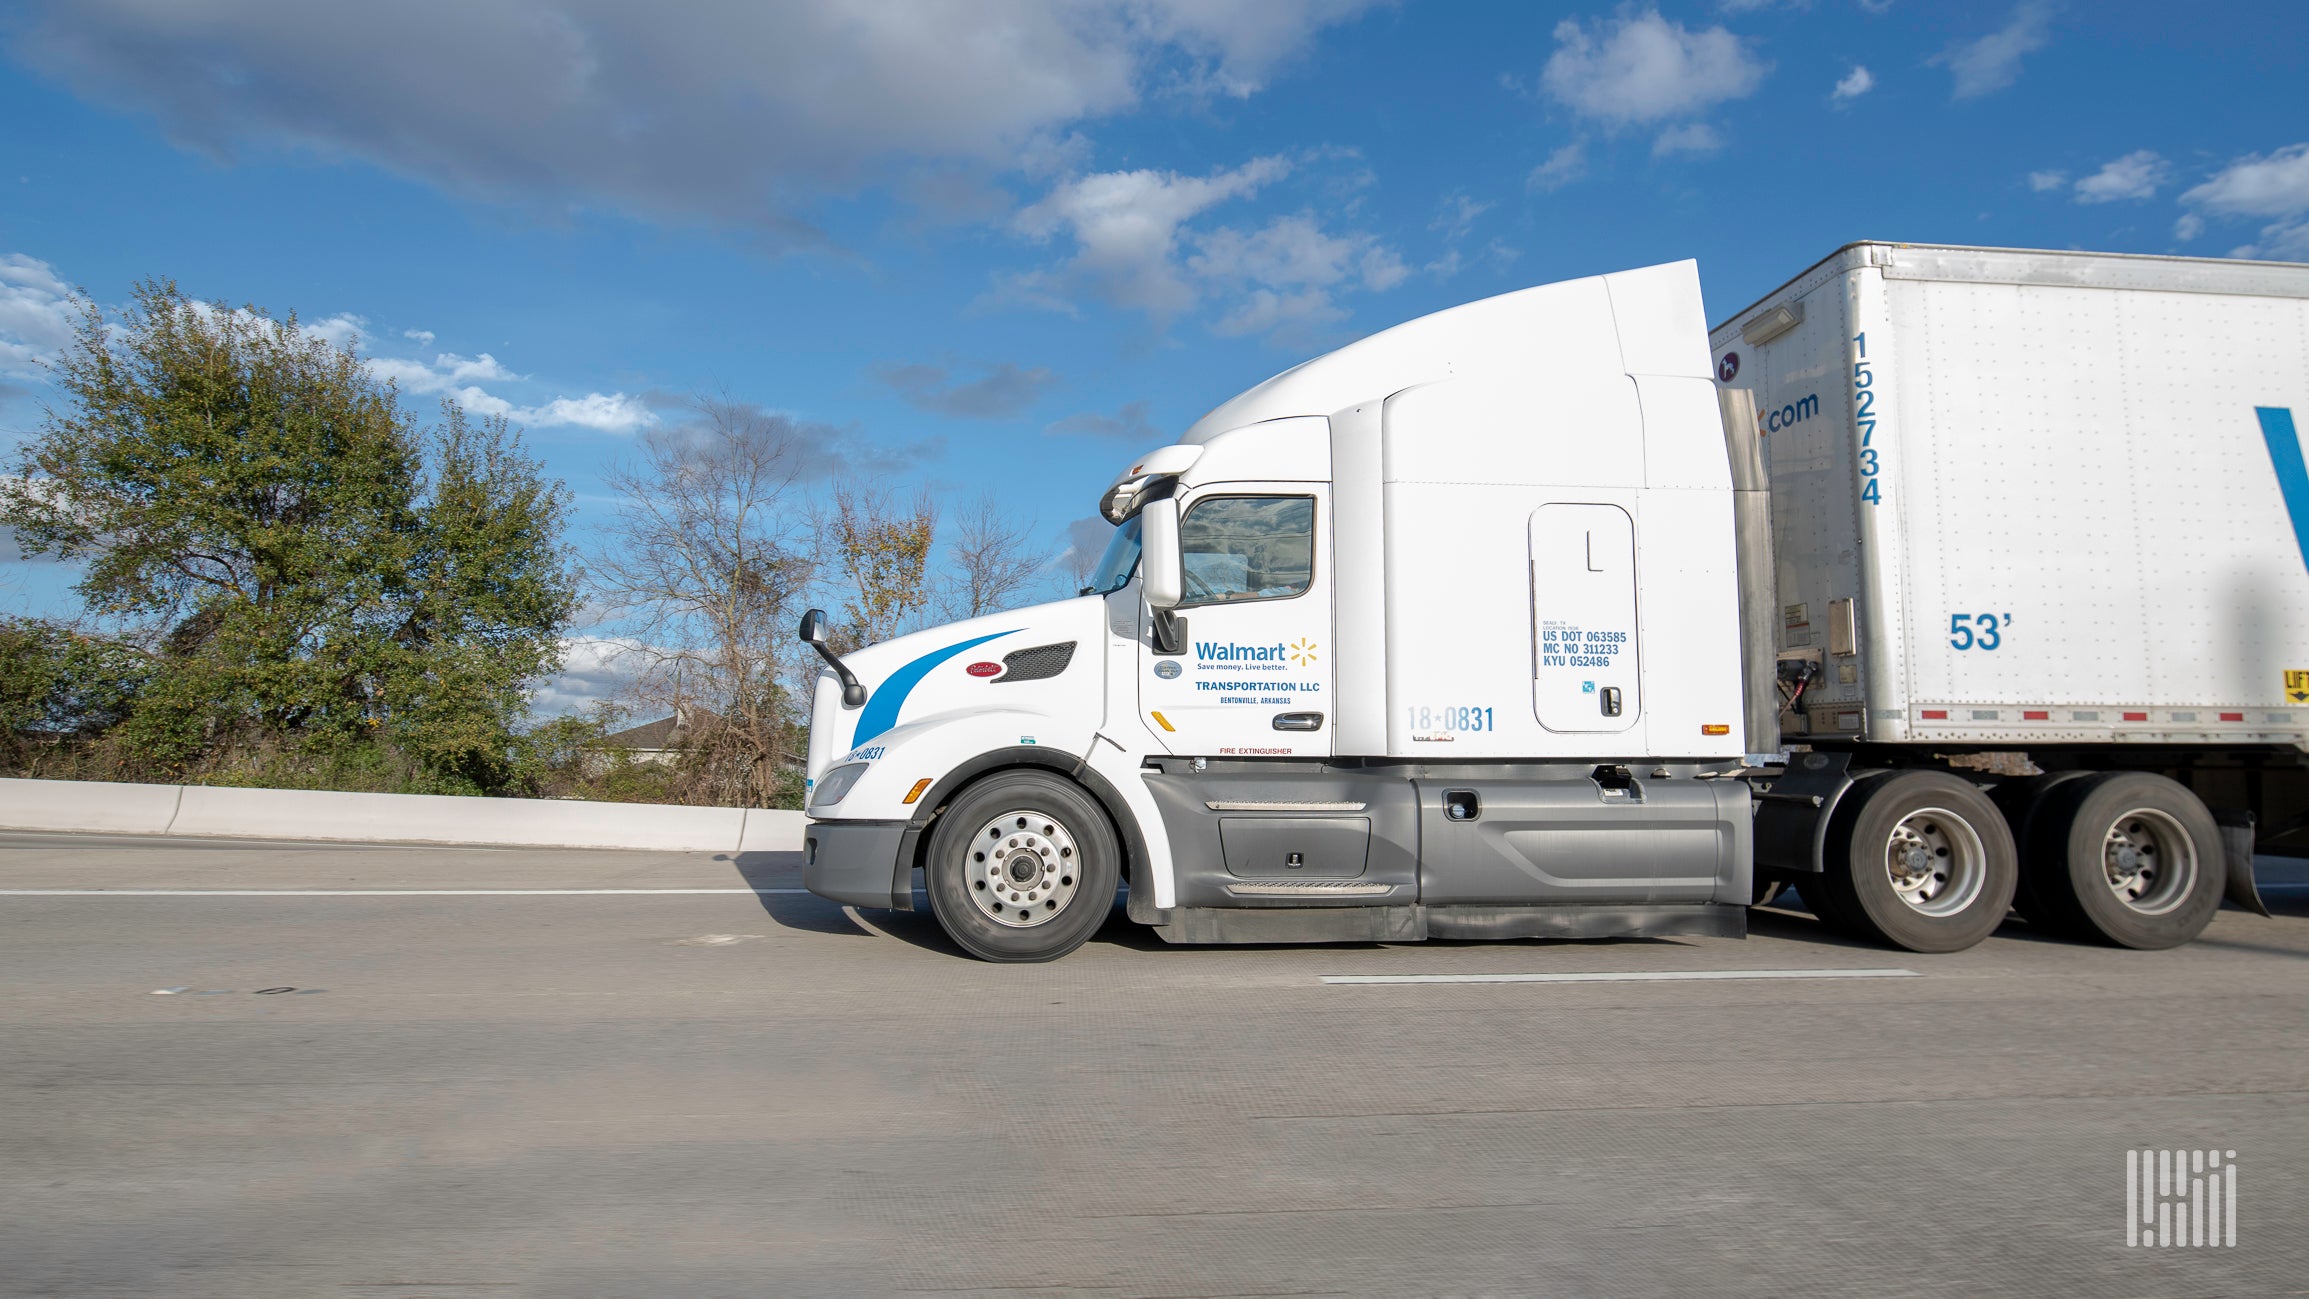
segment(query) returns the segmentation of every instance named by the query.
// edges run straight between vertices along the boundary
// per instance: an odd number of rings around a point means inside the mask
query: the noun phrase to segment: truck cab
[[[1752,888],[1741,611],[1732,478],[1696,268],[1685,262],[1521,290],[1411,321],[1274,376],[1124,466],[1098,502],[1116,531],[1091,587],[1076,598],[935,628],[836,657],[817,618],[803,629],[827,660],[812,701],[805,881],[816,894],[853,905],[913,909],[918,881],[940,923],[967,951],[992,960],[1043,960],[1066,954],[1106,922],[1126,882],[1129,918],[1178,943],[1742,933]]]

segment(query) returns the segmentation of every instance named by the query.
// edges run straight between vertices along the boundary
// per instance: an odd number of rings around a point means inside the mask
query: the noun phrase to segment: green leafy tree
[[[241,750],[386,745],[398,750],[441,790],[494,790],[508,779],[512,727],[524,707],[526,683],[558,665],[560,637],[574,606],[574,587],[561,537],[568,503],[501,418],[472,422],[452,403],[437,427],[413,427],[393,386],[371,375],[352,348],[331,345],[287,319],[188,300],[171,283],[145,281],[117,322],[84,301],[75,341],[51,367],[61,395],[0,490],[0,516],[27,550],[86,562],[79,590],[90,611],[150,654],[151,673],[119,728],[123,739],[158,762],[185,769]]]

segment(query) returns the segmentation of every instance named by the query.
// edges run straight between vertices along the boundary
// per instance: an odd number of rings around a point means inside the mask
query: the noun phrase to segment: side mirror
[[[1185,649],[1186,622],[1173,611],[1183,600],[1183,563],[1179,532],[1179,509],[1176,499],[1168,497],[1147,502],[1141,509],[1142,591],[1151,611],[1151,646],[1160,654],[1181,654]]]
[[[823,610],[812,608],[805,613],[797,632],[798,638],[811,647],[836,675],[843,687],[842,700],[844,706],[854,708],[863,706],[867,702],[868,693],[856,676],[827,645],[826,614]]]
[[[1146,502],[1141,511],[1142,591],[1150,608],[1160,613],[1174,608],[1183,601],[1183,565],[1179,535],[1179,509],[1174,497]]]

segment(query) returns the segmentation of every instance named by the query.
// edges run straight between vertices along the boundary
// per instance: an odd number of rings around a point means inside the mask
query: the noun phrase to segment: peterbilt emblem
[[[979,661],[968,665],[965,670],[971,676],[985,678],[997,676],[1004,671],[1004,665],[998,662],[988,661]]]
[[[1181,675],[1182,669],[1180,663],[1174,660],[1165,659],[1157,661],[1153,670],[1158,677],[1168,680],[1177,678]]]

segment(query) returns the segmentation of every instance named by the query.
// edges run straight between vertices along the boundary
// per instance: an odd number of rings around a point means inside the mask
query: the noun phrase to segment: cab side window
[[[1193,504],[1182,518],[1179,530],[1186,604],[1203,605],[1286,598],[1304,593],[1311,585],[1315,503],[1308,497],[1276,496],[1208,497]]]

